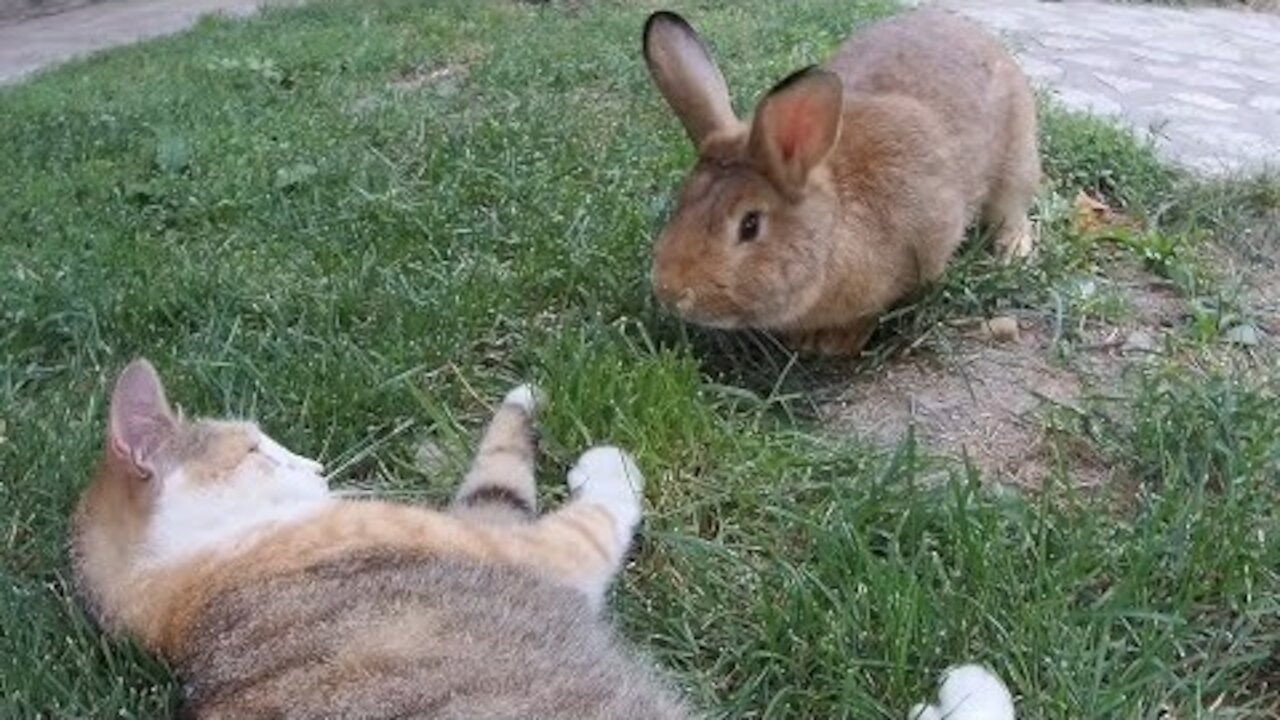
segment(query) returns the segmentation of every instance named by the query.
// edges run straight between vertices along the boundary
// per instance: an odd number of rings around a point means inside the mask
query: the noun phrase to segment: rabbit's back
[[[910,96],[931,109],[952,120],[978,119],[996,112],[1008,104],[1010,97],[1026,89],[1025,80],[1016,63],[998,40],[970,21],[943,10],[930,9],[905,14],[876,24],[856,33],[842,45],[827,66],[841,77],[849,96],[898,94]]]
[[[929,9],[897,16],[853,34],[827,65],[843,79],[847,102],[866,102],[878,97],[894,96],[910,98],[917,111],[929,114],[928,123],[940,130],[939,142],[956,166],[986,177],[1001,172],[1007,146],[1019,135],[1018,128],[1034,115],[1034,97],[1020,68],[998,40],[972,22],[943,10]],[[982,187],[980,177],[964,178]]]

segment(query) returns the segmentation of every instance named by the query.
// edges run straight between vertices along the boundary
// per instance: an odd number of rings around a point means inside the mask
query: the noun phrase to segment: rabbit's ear
[[[763,171],[786,193],[798,193],[805,185],[810,171],[827,157],[838,138],[843,110],[843,93],[841,80],[833,73],[813,66],[794,73],[774,87],[761,101],[754,118],[749,142],[752,155]]]
[[[699,36],[685,20],[675,13],[660,11],[651,15],[644,28],[643,49],[646,62],[656,85],[684,126],[695,146],[699,146],[709,133],[731,126],[736,122],[724,79]]]

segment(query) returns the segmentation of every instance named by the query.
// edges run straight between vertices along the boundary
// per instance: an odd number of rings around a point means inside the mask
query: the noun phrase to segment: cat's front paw
[[[632,526],[638,521],[640,513],[640,500],[643,489],[643,478],[636,463],[626,451],[614,446],[598,446],[585,451],[566,478],[570,489],[580,499],[602,505],[625,526]]]
[[[938,694],[939,701],[937,706],[916,705],[907,715],[909,720],[1015,720],[1013,701],[1009,692],[999,678],[981,666],[975,665],[966,665],[948,669],[943,674]]]
[[[533,385],[527,383],[518,386],[509,391],[505,396],[503,400],[503,404],[513,405],[522,409],[526,414],[533,415],[539,402],[538,391]]]

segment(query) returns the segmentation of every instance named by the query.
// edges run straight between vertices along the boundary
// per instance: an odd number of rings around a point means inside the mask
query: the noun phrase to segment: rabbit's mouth
[[[717,329],[735,329],[741,325],[737,318],[708,311],[699,305],[697,294],[694,290],[685,290],[669,305],[684,320],[700,325]]]
[[[723,291],[714,293],[702,292],[690,287],[674,287],[666,283],[654,282],[655,294],[662,305],[676,314],[684,321],[708,328],[723,330],[731,330],[740,329],[749,325],[749,319],[735,308]]]
[[[737,330],[746,327],[745,323],[736,318],[706,316],[702,316],[695,314],[680,313],[680,317],[688,322],[707,328],[719,330]]]

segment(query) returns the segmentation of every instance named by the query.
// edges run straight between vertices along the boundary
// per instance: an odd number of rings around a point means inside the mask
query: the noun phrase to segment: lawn
[[[535,380],[551,399],[543,418],[543,490],[555,502],[565,468],[587,444],[608,440],[633,448],[649,479],[645,528],[611,605],[622,625],[712,717],[895,718],[931,691],[936,673],[957,660],[984,661],[1008,681],[1026,718],[1276,717],[1280,704],[1280,382],[1274,344],[1224,344],[1256,311],[1217,258],[1251,256],[1260,268],[1280,255],[1261,221],[1278,216],[1280,186],[1268,180],[1200,186],[1167,170],[1125,132],[1046,106],[1043,249],[1027,267],[999,268],[976,242],[942,282],[887,324],[870,356],[856,365],[793,361],[764,342],[708,335],[686,328],[655,306],[647,285],[647,250],[692,152],[643,71],[638,36],[651,2],[337,1],[267,12],[250,21],[204,20],[189,34],[94,56],[0,93],[0,626],[0,717],[159,717],[176,699],[168,670],[127,645],[100,639],[69,597],[65,520],[101,446],[105,393],[116,371],[134,355],[149,355],[189,413],[252,415],[287,446],[326,461],[337,485],[408,500],[445,499],[494,400],[515,381]],[[1083,278],[1105,290],[1112,267],[1130,262],[1169,279],[1188,308],[1149,361],[1132,364],[1110,391],[1043,417],[1067,452],[1041,488],[1015,488],[910,439],[887,447],[822,425],[811,398],[832,377],[871,376],[902,351],[945,353],[930,335],[947,317],[1021,310],[1079,326],[1126,309],[1077,292]],[[824,57],[849,29],[894,10],[889,2],[747,0],[733,3],[675,2],[713,41],[740,109],[787,71]],[[1073,225],[1070,201],[1083,188],[1146,224],[1139,230],[1095,231]],[[1072,459],[1083,451],[1118,478],[1106,488],[1081,489]],[[1086,341],[1063,332],[1053,362],[1073,363]]]

